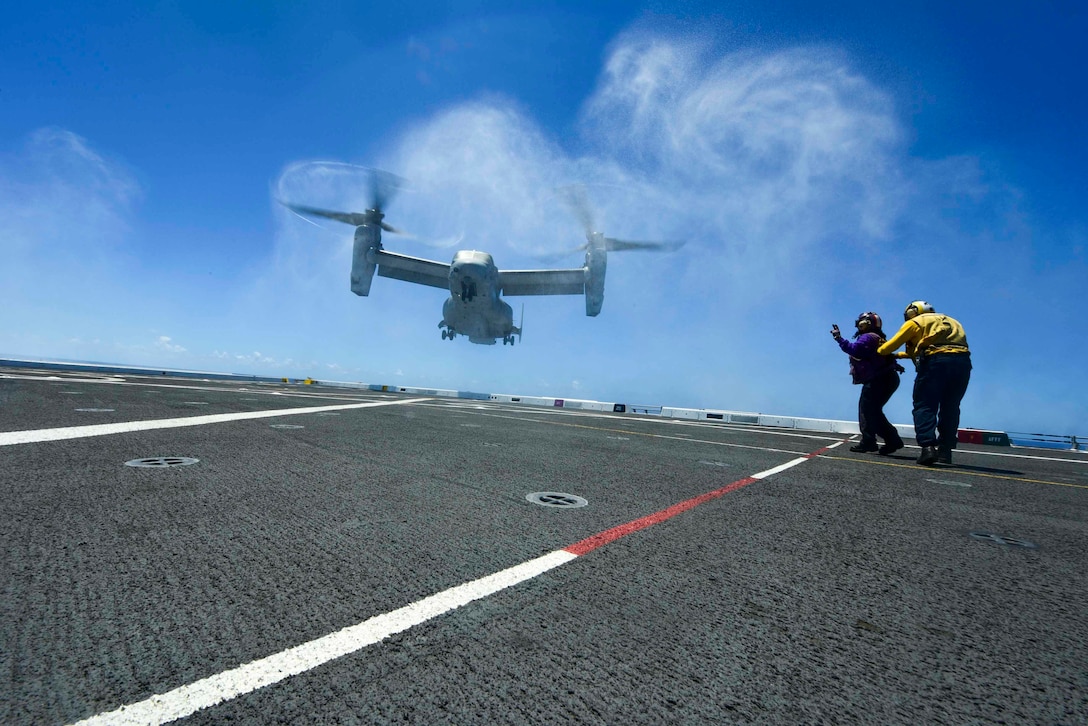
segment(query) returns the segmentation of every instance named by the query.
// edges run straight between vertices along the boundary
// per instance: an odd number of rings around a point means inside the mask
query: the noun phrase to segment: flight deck
[[[1088,454],[963,444],[950,466],[918,467],[915,442],[893,456],[849,453],[847,435],[329,387],[0,368],[0,574],[4,587],[0,625],[0,722],[8,724],[139,723],[891,723],[1086,723],[1088,713]]]

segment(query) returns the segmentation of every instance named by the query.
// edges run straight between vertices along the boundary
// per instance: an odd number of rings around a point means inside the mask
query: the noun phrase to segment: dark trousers
[[[863,384],[859,400],[859,424],[862,445],[875,445],[877,436],[883,438],[886,443],[897,443],[901,441],[899,434],[884,414],[883,408],[900,385],[899,374],[892,368]]]
[[[952,449],[956,447],[960,415],[960,404],[968,386],[972,366],[969,354],[955,354],[941,353],[923,357],[918,365],[913,394],[913,414],[917,443],[922,446],[936,445],[943,449]]]

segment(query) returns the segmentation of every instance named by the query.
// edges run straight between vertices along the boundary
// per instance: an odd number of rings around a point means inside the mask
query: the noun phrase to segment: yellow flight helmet
[[[907,305],[904,311],[904,321],[909,320],[921,313],[931,313],[935,312],[934,307],[927,302],[919,300],[920,301],[914,301]]]

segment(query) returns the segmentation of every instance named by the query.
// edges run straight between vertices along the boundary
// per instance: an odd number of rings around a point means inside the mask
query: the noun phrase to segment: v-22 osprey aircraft
[[[439,323],[443,339],[452,340],[459,335],[466,336],[471,343],[494,345],[498,339],[511,346],[521,338],[522,328],[513,324],[513,310],[501,296],[554,295],[585,295],[586,316],[597,316],[602,309],[608,251],[648,249],[676,249],[683,243],[634,242],[612,239],[592,230],[592,222],[583,196],[570,197],[586,228],[586,244],[572,251],[586,251],[583,267],[566,269],[500,270],[489,253],[473,250],[459,250],[449,264],[388,251],[382,247],[381,232],[404,234],[384,221],[383,207],[402,180],[394,175],[377,170],[370,170],[371,206],[362,213],[340,212],[280,202],[296,213],[331,219],[355,226],[350,290],[360,296],[368,296],[374,275],[448,290],[450,294],[443,304],[443,318]]]

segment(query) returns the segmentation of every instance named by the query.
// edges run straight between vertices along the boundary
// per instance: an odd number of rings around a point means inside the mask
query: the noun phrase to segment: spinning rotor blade
[[[351,213],[328,210],[298,205],[294,205],[281,200],[279,202],[294,212],[304,215],[321,217],[341,222],[355,226],[359,226],[374,221],[374,217],[368,213]]]
[[[675,251],[684,246],[687,242],[681,241],[630,241],[604,237],[606,251]],[[589,243],[560,252],[546,255],[539,255],[538,258],[546,262],[554,262],[572,254],[586,251],[589,247]]]
[[[588,244],[557,254],[556,258],[588,249],[596,233],[594,217],[588,198],[586,186],[579,184],[560,187],[559,192],[583,227]],[[655,250],[673,251],[683,246],[685,242],[665,241],[629,241],[603,237],[606,251]]]
[[[354,226],[377,225],[386,232],[412,237],[413,236],[384,222],[383,207],[405,183],[404,179],[391,173],[376,169],[368,169],[370,192],[370,207],[363,213],[343,212],[293,204],[280,200],[279,202],[297,214],[327,218]]]
[[[381,212],[397,191],[406,185],[406,180],[394,174],[377,169],[369,169],[370,181],[370,208]]]
[[[554,263],[573,254],[583,252],[588,248],[588,244],[584,244],[577,247],[564,250],[552,253],[534,254],[533,257],[538,260],[545,263]]]
[[[682,241],[665,241],[661,242],[647,241],[628,241],[611,238],[604,238],[605,246],[608,251],[652,250],[675,251],[686,243]]]
[[[370,209],[363,213],[343,212],[291,204],[278,199],[283,205],[297,214],[325,218],[345,223],[356,227],[366,224],[378,224],[384,231],[414,239],[413,235],[382,221],[383,215],[378,209]]]
[[[564,200],[570,207],[576,218],[582,226],[587,236],[587,241],[594,231],[594,218],[588,200],[586,189],[584,185],[570,185],[558,189]]]

